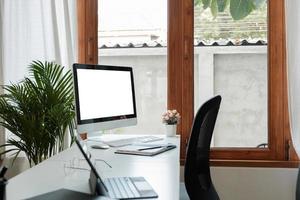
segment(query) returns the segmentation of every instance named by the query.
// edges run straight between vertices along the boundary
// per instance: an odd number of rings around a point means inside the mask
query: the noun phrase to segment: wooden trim
[[[182,133],[187,137],[182,137],[181,145],[182,147],[181,156],[185,158],[187,145],[186,141],[188,141],[194,117],[194,2],[193,0],[183,0],[183,10],[184,16],[183,14],[184,19],[183,30],[184,44],[183,42],[184,47],[183,51],[184,51],[183,57],[182,72],[183,81],[182,94],[181,99],[182,97],[182,116],[184,120],[182,124]],[[185,81],[187,80],[193,80],[193,81]]]
[[[269,111],[269,124],[268,128],[269,132],[269,146],[272,153],[270,157],[272,159],[281,160],[285,160],[285,150],[284,123],[284,93],[287,88],[284,88],[284,78],[285,71],[284,63],[285,65],[284,56],[285,49],[284,32],[285,29],[284,24],[284,1],[269,1],[269,22],[268,37],[269,35],[268,52],[269,86],[269,99],[268,103]]]
[[[177,131],[181,134],[181,158],[185,158],[185,153],[186,141],[188,138],[193,119],[194,97],[194,87],[193,83],[194,75],[194,48],[193,44],[194,22],[194,17],[193,13],[194,5],[192,0],[168,0],[168,43],[167,48],[168,56],[167,54],[168,68],[168,109],[176,109],[182,114],[182,119]]]
[[[183,81],[181,72],[182,70],[183,57],[181,56],[184,54],[183,49],[183,13],[181,7],[181,0],[168,0],[168,31],[167,36],[168,38],[167,49],[167,97],[168,109],[177,109],[179,113],[183,114],[182,109],[182,90],[183,86],[182,85]],[[183,135],[183,127],[182,126],[185,122],[183,116],[181,122],[177,127],[177,132]],[[182,149],[184,149],[183,143],[181,141],[181,157],[184,156]],[[181,139],[184,140],[184,138]]]
[[[298,168],[300,164],[300,161],[293,161],[269,160],[235,160],[217,159],[211,159],[210,162],[210,166],[227,167],[251,167],[270,168]],[[185,160],[184,159],[180,159],[180,164],[183,166],[185,162]]]
[[[271,150],[266,148],[267,149],[251,148],[212,148],[210,157],[213,159],[238,159],[242,160],[244,159],[251,160],[255,160],[260,159],[258,160],[266,159],[267,156],[271,155]]]
[[[258,167],[277,168],[298,168],[300,163],[299,161],[295,161],[275,160],[211,160],[210,163],[211,166],[217,166],[236,167]]]
[[[93,64],[97,64],[98,62],[98,14],[97,16],[98,7],[97,0],[77,0],[77,4],[78,26],[78,62],[82,63]]]
[[[183,59],[181,55],[183,55],[183,39],[182,35],[183,25],[183,20],[181,6],[180,7],[181,0],[168,0],[168,30],[167,37],[168,39],[167,46],[167,97],[168,109],[177,109],[182,114],[182,101],[181,97],[182,91],[182,82],[183,82],[181,74]],[[177,131],[182,134],[182,123],[177,126]],[[180,73],[177,72],[180,71]]]

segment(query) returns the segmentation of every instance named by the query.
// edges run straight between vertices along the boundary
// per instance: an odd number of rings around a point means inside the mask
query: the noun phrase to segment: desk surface
[[[163,140],[155,143],[169,142],[175,144],[177,148],[152,157],[128,155],[114,154],[115,148],[111,148],[107,150],[92,149],[88,148],[92,156],[92,161],[95,162],[96,168],[102,178],[121,176],[143,176],[151,185],[158,194],[160,199],[167,200],[174,200],[179,199],[179,159],[180,141],[179,137],[168,137]],[[7,187],[7,200],[23,199],[59,189],[65,188],[82,192],[89,193],[90,191],[88,183],[89,174],[89,170],[78,170],[67,168],[69,166],[79,167],[89,169],[89,168],[75,144],[72,147],[47,160],[32,168],[9,180]],[[112,168],[111,168],[103,162],[95,159],[101,159],[106,161]],[[104,135],[105,139],[109,139],[116,136]],[[87,141],[88,146],[97,142]]]

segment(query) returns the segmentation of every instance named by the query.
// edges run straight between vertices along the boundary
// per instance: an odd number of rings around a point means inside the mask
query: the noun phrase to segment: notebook
[[[133,144],[135,145],[131,145],[120,148],[115,151],[116,154],[127,154],[132,155],[149,156],[153,156],[164,152],[172,149],[176,148],[176,145],[170,144],[144,144],[138,145],[140,144]]]

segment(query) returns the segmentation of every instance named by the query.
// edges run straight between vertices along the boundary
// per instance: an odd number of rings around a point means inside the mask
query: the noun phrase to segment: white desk
[[[180,141],[179,137],[172,137],[170,138],[165,138],[164,141],[159,141],[156,143],[169,142],[177,145],[177,148],[152,157],[116,154],[114,153],[115,149],[111,148],[107,150],[90,149],[92,156],[92,160],[97,159],[103,159],[113,167],[109,168],[105,163],[98,161],[96,163],[96,168],[102,178],[118,176],[144,176],[158,194],[160,199],[165,200],[175,200],[179,199],[179,161]],[[89,171],[85,170],[74,170],[66,169],[64,166],[69,164],[75,157],[78,162],[74,165],[86,168],[88,167],[76,145],[73,145],[72,147],[47,160],[32,168],[9,180],[7,187],[7,200],[23,199],[58,189],[63,188],[89,193],[90,191],[88,181],[89,175]],[[94,142],[88,142],[88,145],[96,143]],[[112,137],[107,135],[104,137]]]

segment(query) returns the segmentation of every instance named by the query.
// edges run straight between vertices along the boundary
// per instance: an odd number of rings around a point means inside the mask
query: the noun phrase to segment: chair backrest
[[[213,132],[221,101],[221,96],[216,96],[204,103],[200,108],[195,116],[192,128],[188,145],[184,174],[185,180],[185,184],[187,192],[191,200],[197,199],[206,200],[218,200],[219,197],[214,187],[211,179],[209,161],[210,149],[210,145]]]
[[[296,187],[296,200],[300,200],[300,167],[299,165],[298,175]]]

